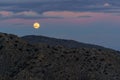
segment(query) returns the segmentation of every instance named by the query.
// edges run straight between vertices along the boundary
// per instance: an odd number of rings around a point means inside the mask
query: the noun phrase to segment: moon
[[[34,29],[39,29],[40,27],[40,23],[36,22],[33,24]]]

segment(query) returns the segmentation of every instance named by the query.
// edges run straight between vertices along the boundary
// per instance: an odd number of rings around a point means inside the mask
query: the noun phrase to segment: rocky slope
[[[18,37],[14,35],[2,33],[0,33],[0,80],[120,80],[120,52],[118,51],[110,50],[106,49],[90,48],[78,48],[74,49],[66,48],[62,46],[52,46],[44,44],[40,44],[32,45],[24,41]]]
[[[7,76],[8,77],[12,77],[16,75],[18,73],[28,65],[26,62],[30,60],[32,59],[30,58],[34,58],[38,52],[35,47],[33,49],[33,46],[29,44],[17,37],[17,36],[4,33],[0,33],[0,73],[1,77]]]

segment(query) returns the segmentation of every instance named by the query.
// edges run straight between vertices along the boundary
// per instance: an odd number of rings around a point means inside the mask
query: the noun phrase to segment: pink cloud
[[[12,16],[13,14],[13,12],[7,11],[0,11],[0,15],[4,16],[2,17],[8,16]]]
[[[92,16],[92,12],[77,12],[63,11],[59,12],[55,11],[47,11],[49,12],[44,12],[42,15],[50,17],[58,17],[71,18],[76,18],[84,16]]]
[[[15,13],[10,11],[0,11],[0,15],[2,15],[4,17],[8,17],[21,16],[34,16],[32,17],[36,16],[40,16],[40,14],[36,12],[32,11],[24,11]]]
[[[39,16],[39,13],[32,11],[22,11],[24,12],[19,12],[14,15],[19,15],[32,16]]]
[[[103,21],[113,21],[111,20],[115,21],[120,19],[120,17],[118,16],[114,16],[113,14],[109,13],[104,13],[90,12],[68,12],[70,11],[59,12],[49,11],[51,12],[47,12],[43,13],[44,16],[48,16],[51,17],[49,16],[54,17],[64,17],[64,19],[55,19],[53,20],[51,19],[52,22],[56,21],[54,22],[63,22],[78,23],[83,23],[81,24],[91,23]],[[84,17],[85,16],[90,16],[92,17],[84,18]],[[80,17],[82,17],[83,15],[83,18]]]

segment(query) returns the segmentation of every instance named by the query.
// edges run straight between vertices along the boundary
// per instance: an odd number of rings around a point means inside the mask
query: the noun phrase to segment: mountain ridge
[[[31,44],[43,43],[47,43],[45,44],[56,46],[57,45],[61,45],[68,48],[79,48],[83,47],[88,48],[95,48],[104,49],[105,47],[93,44],[86,43],[80,42],[74,40],[64,39],[53,38],[51,37],[43,36],[39,35],[41,36],[37,35],[29,35],[21,37],[22,39],[30,43]]]

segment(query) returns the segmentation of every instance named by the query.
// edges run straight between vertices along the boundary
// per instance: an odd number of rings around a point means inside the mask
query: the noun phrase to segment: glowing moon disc
[[[40,24],[37,22],[36,21],[33,25],[33,26],[35,29],[39,29],[40,28]]]

